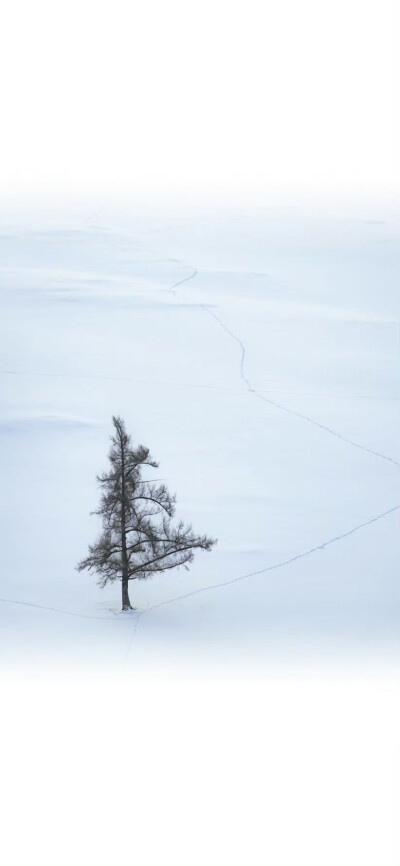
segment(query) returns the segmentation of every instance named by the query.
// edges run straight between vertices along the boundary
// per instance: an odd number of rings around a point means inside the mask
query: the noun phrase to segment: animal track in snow
[[[348,531],[332,538],[308,550],[287,559],[255,571],[215,584],[210,585],[164,601],[150,607],[142,612],[147,613],[159,607],[197,595],[201,593],[220,588],[230,585],[251,577],[282,568],[294,562],[307,557],[318,551],[323,550],[328,546],[332,544],[347,538],[356,532],[370,525],[399,510],[400,506],[398,505],[374,517],[369,520],[357,525]]]
[[[274,407],[303,420],[334,436],[344,442],[350,445],[395,465],[400,466],[399,462],[393,458],[354,441],[329,427],[304,414],[290,408],[281,403],[271,400],[255,389],[252,386],[245,374],[246,347],[238,336],[226,326],[219,316],[206,305],[202,303],[201,307],[218,322],[220,326],[239,346],[241,351],[240,374],[242,380],[249,392],[259,399]]]

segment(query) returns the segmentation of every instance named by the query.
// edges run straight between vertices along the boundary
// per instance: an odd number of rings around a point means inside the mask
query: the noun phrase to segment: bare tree
[[[120,580],[122,584],[122,610],[131,609],[128,587],[131,580],[148,578],[153,574],[186,565],[192,561],[195,549],[210,550],[217,541],[206,536],[196,536],[191,527],[179,522],[174,528],[171,523],[175,510],[175,497],[170,495],[165,485],[153,480],[141,479],[143,467],[158,468],[158,463],[151,458],[149,450],[141,445],[132,449],[130,436],[126,432],[123,420],[113,416],[114,433],[111,438],[109,457],[111,468],[97,478],[102,491],[100,505],[95,514],[102,516],[103,530],[97,542],[89,547],[89,555],[77,565],[78,572],[85,569],[96,571],[99,576],[98,582],[101,589],[109,582]]]

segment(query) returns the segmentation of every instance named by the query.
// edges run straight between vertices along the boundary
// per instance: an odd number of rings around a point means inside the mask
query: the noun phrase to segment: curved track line
[[[308,422],[341,440],[346,443],[365,452],[398,466],[400,466],[400,464],[397,460],[382,453],[369,448],[346,437],[329,427],[313,419],[308,416],[287,407],[281,404],[271,400],[262,395],[253,389],[249,389],[258,399]]]
[[[147,613],[160,607],[181,600],[212,590],[224,587],[238,582],[251,577],[282,568],[296,561],[309,556],[318,551],[326,548],[327,546],[342,540],[350,536],[361,529],[370,525],[399,510],[400,506],[398,505],[354,527],[347,532],[330,539],[308,550],[283,561],[229,580],[198,589],[190,592],[159,603],[144,610],[143,613]]]
[[[214,311],[210,309],[208,305],[204,304],[200,304],[201,308],[216,320],[223,330],[239,345],[241,352],[240,374],[243,381],[249,391],[255,393],[249,381],[246,377],[244,372],[244,368],[246,353],[246,348],[238,336],[227,327]]]
[[[68,611],[56,608],[22,601],[4,598],[0,598],[0,603],[14,604],[18,605],[27,606],[43,610],[80,618],[97,620],[100,621],[116,621],[109,617],[101,617],[97,616],[89,615]]]
[[[245,374],[244,369],[246,354],[246,347],[237,335],[229,329],[216,313],[209,309],[208,305],[200,304],[201,308],[216,320],[220,326],[239,346],[241,350],[240,375],[249,393],[266,403],[274,407],[303,420],[334,436],[344,442],[365,452],[398,466],[400,466],[399,461],[382,453],[369,448],[358,443],[344,436],[338,432],[306,415],[290,408],[278,402],[272,400],[264,396],[253,387]]]
[[[175,294],[176,290],[177,287],[190,280],[197,276],[198,272],[195,268],[192,273],[188,276],[181,280],[177,282],[172,286],[171,286],[169,290],[170,292]]]

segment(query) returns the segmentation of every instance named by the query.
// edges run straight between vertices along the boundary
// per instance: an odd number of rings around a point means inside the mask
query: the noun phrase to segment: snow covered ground
[[[108,619],[107,626],[2,602],[3,650],[12,659],[29,644],[29,652],[73,651],[80,640],[94,645],[96,656],[110,634],[109,653],[128,629],[115,616],[120,602],[118,585],[99,592],[92,577],[73,572],[99,527],[89,513],[97,506],[96,473],[105,468],[111,414],[122,414],[134,439],[150,446],[168,486],[178,494],[178,514],[220,540],[215,553],[198,556],[189,574],[182,570],[132,587],[133,602],[146,616],[140,627],[142,641],[167,643],[263,645],[276,638],[291,642],[307,640],[389,640],[397,635],[398,492],[399,460],[398,309],[396,227],[389,222],[268,211],[159,215],[105,205],[96,213],[5,214],[2,227],[1,452],[4,496],[2,502],[2,598]],[[254,571],[256,576],[159,607],[159,603],[221,583],[226,584]]]
[[[9,672],[90,671],[92,676],[121,676],[155,712],[159,704],[138,675],[149,667],[163,673],[158,700],[169,701],[164,679],[183,662],[192,671],[212,669],[236,672],[247,710],[236,715],[238,695],[230,685],[222,705],[212,678],[199,716],[188,710],[187,723],[199,738],[200,720],[207,716],[207,768],[213,767],[218,782],[200,829],[184,807],[179,846],[166,819],[173,807],[157,793],[154,822],[165,807],[165,845],[146,847],[147,829],[134,853],[118,847],[118,865],[183,866],[265,864],[269,866],[394,866],[400,853],[395,838],[394,781],[399,762],[397,677],[398,655],[399,483],[398,224],[384,209],[335,215],[298,208],[172,210],[107,202],[57,211],[4,211],[0,228],[1,282],[1,555],[0,647],[6,686],[13,693]],[[177,515],[219,540],[215,552],[198,555],[189,572],[169,573],[131,587],[136,613],[120,614],[120,588],[116,584],[100,592],[93,577],[73,570],[99,529],[92,512],[99,498],[94,476],[105,468],[112,414],[121,414],[134,440],[149,446],[169,489],[177,493]],[[58,852],[54,836],[24,854],[10,843],[7,866],[110,866],[118,816],[112,812],[106,846],[88,844],[92,823],[81,829],[83,850]],[[250,805],[257,803],[251,834],[228,825],[246,789],[249,793],[244,821],[250,828]],[[172,790],[182,809],[189,775],[164,757],[164,774],[177,774]],[[168,721],[166,730],[175,755],[191,754],[192,739]],[[251,711],[257,719],[250,749],[252,771],[243,757],[241,736],[251,738]],[[111,785],[128,785],[123,765],[104,772]],[[206,709],[218,705],[218,741],[213,740]],[[133,755],[128,771],[146,779],[146,760]],[[348,677],[329,674],[333,658],[352,669]],[[364,758],[370,746],[370,791],[365,802]],[[193,759],[202,792],[210,790],[197,754]],[[228,768],[234,762],[239,799],[234,800]],[[328,667],[309,681],[309,672],[316,660]],[[213,827],[211,848],[204,843],[219,807],[223,814]],[[261,677],[262,690],[245,691],[250,678]],[[318,811],[319,791],[325,782],[326,811]],[[262,830],[263,815],[273,814],[272,827]],[[193,681],[185,690],[198,707]],[[118,761],[124,747],[113,744],[113,760]],[[155,730],[143,736],[147,745],[158,737]],[[271,736],[281,757],[271,756]],[[296,675],[295,656],[306,668]],[[327,772],[316,771],[324,754]],[[299,728],[288,723],[299,712]],[[202,804],[193,793],[197,816]]]

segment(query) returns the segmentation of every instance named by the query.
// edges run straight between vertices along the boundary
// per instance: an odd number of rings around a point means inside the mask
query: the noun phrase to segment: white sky
[[[397,58],[400,19],[397,0],[238,0],[156,0],[70,1],[38,0],[4,0],[0,32],[1,118],[0,183],[4,190],[64,190],[124,188],[135,186],[202,188],[235,187],[393,188],[398,181],[400,72]]]

